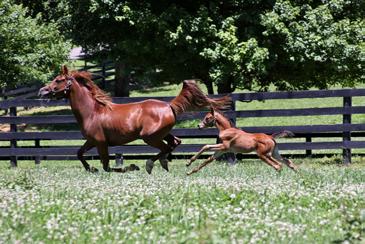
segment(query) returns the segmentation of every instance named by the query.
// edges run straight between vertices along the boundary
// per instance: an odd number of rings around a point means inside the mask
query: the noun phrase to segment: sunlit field
[[[222,163],[213,163],[191,177],[187,177],[184,161],[176,161],[171,165],[169,174],[157,165],[151,175],[147,175],[140,161],[141,171],[122,174],[101,172],[97,174],[91,174],[84,171],[79,163],[74,161],[54,162],[44,162],[39,166],[34,166],[34,162],[21,162],[19,169],[8,169],[2,164],[0,172],[0,243],[32,243],[36,242],[51,243],[87,243],[91,242],[106,243],[262,243],[327,243],[346,240],[360,241],[365,222],[365,165],[363,159],[357,158],[354,164],[348,167],[336,165],[336,159],[295,160],[301,165],[298,174],[285,167],[281,173],[277,173],[266,165],[257,160],[247,160],[232,167]],[[100,165],[96,160],[91,163],[100,169]]]

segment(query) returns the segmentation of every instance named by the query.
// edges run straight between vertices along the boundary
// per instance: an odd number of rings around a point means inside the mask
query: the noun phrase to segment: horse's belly
[[[252,139],[244,140],[240,140],[238,139],[233,142],[232,141],[230,146],[231,150],[232,151],[236,153],[248,153],[253,151],[256,149],[256,145],[255,141],[251,140]]]
[[[117,133],[113,133],[111,134],[107,134],[106,137],[108,144],[108,145],[112,146],[123,145],[133,141],[140,138],[139,137],[139,136],[134,133],[128,134],[122,134],[124,135]]]

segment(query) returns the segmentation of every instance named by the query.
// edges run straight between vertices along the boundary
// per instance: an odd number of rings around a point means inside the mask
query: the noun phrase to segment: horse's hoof
[[[97,173],[100,171],[98,169],[94,167],[90,167],[90,170],[88,170],[92,173]]]
[[[189,167],[191,165],[192,161],[190,160],[188,160],[186,164],[186,167]]]
[[[163,169],[165,169],[168,173],[169,171],[168,161],[166,160],[160,160],[160,163]]]
[[[139,171],[140,169],[137,165],[133,164],[131,164],[130,167],[131,170],[134,171]]]
[[[153,165],[153,161],[151,160],[147,160],[146,163],[146,170],[148,174],[151,174],[152,173]]]
[[[189,175],[193,174],[193,172],[189,172],[185,174],[188,176],[191,176]]]

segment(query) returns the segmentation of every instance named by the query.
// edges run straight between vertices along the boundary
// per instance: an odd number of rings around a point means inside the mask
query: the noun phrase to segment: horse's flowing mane
[[[195,110],[197,109],[213,107],[214,109],[221,110],[229,108],[231,104],[231,99],[228,95],[220,98],[215,98],[213,99],[206,96],[201,90],[194,80],[185,80],[183,83],[183,87],[181,91],[178,96],[173,99],[170,103],[170,105],[174,111],[176,115],[177,115],[189,110]]]
[[[90,72],[84,71],[72,71],[70,76],[74,77],[77,82],[88,88],[92,96],[97,102],[106,107],[110,109],[111,109],[112,99],[112,98],[97,86],[92,80],[92,76]]]

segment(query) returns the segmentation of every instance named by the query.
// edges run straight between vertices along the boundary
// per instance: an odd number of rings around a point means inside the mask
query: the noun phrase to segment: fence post
[[[17,156],[11,156],[10,159],[10,166],[13,167],[17,167]],[[10,107],[9,112],[10,110],[10,116],[17,116],[17,108],[15,107]],[[12,139],[11,141],[10,139],[10,148],[15,148],[17,147],[17,143],[16,139]],[[15,124],[10,124],[10,132],[17,132],[17,125]]]
[[[123,160],[124,162],[122,154],[116,153],[115,156],[115,163],[116,167],[122,166],[123,164]]]
[[[312,137],[310,135],[306,135],[305,140],[306,138],[306,143],[308,143],[312,142]],[[312,156],[312,150],[311,149],[307,149],[306,152],[306,156]]]
[[[35,157],[35,164],[38,165],[40,164],[40,156],[38,155],[36,156]],[[41,140],[37,139],[35,141],[35,147],[39,148],[40,146],[40,141]]]
[[[346,164],[350,164],[351,162],[352,152],[351,154],[351,149],[349,148],[344,147],[343,151],[343,163]],[[345,147],[346,142],[352,141],[351,140],[351,131],[343,131],[343,144]],[[352,97],[344,97],[343,100],[343,107],[346,108],[351,108],[352,106]],[[351,124],[351,113],[347,113],[343,114],[343,125],[350,124]]]

